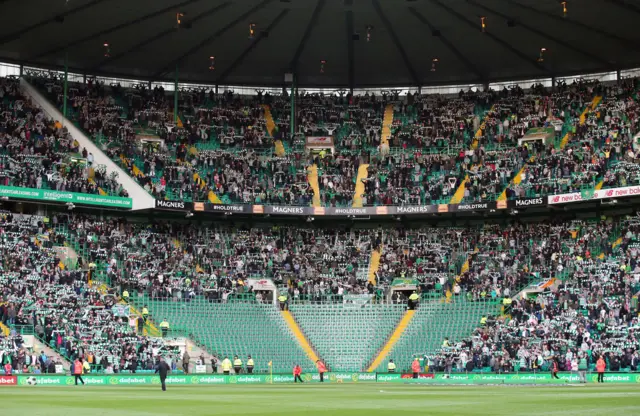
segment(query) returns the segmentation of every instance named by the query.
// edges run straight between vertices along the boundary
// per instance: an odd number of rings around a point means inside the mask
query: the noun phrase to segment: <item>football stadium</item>
[[[391,415],[563,415],[640,415],[640,31],[640,1],[626,0],[1,0],[0,57],[0,409],[8,415]]]

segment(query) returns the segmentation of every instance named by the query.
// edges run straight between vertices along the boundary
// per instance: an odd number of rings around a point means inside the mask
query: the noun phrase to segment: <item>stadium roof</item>
[[[283,85],[285,72],[296,72],[299,86],[390,86],[472,84],[513,79],[530,79],[640,67],[640,3],[630,0],[566,0],[567,14],[558,0],[22,0],[0,0],[0,10],[4,17],[0,37],[0,60],[61,69],[67,52],[70,72],[159,81],[172,80],[177,65],[180,81],[186,82],[227,85]],[[249,36],[250,24],[255,24],[253,38]],[[481,25],[483,16],[486,27],[483,34]]]

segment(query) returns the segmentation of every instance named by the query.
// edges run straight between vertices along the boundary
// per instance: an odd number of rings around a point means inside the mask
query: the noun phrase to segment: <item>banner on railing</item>
[[[80,193],[29,188],[25,188],[5,186],[0,186],[0,197],[23,199],[37,200],[45,202],[55,202],[66,203],[70,202],[79,204],[100,206],[112,208],[121,208],[132,209],[132,198],[127,198]]]
[[[640,196],[640,186],[628,186],[626,187],[612,188],[608,189],[594,190],[587,195],[582,192],[578,192],[554,195],[548,197],[547,203],[551,205],[556,204],[578,202],[589,200],[597,200]],[[590,195],[590,199],[586,197]]]

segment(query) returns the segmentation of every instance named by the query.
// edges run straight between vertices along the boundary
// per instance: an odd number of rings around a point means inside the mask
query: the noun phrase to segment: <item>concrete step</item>
[[[34,337],[33,346],[34,344],[34,350],[35,354],[40,355],[43,350],[47,356],[53,359],[53,361],[58,362],[63,366],[65,372],[70,370],[71,366],[71,362],[69,361],[49,346],[40,341],[38,338]]]

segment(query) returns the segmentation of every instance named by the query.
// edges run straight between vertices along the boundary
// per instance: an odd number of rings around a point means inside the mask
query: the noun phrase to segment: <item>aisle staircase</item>
[[[379,250],[373,249],[370,258],[368,273],[368,280],[372,285],[376,286],[376,274],[379,269],[382,252],[382,246]]]
[[[299,345],[305,352],[310,360],[314,363],[318,361],[318,357],[316,353],[307,340],[305,336],[302,332],[292,315],[289,311],[281,311],[282,316],[287,324],[289,328],[294,335],[297,340]]]
[[[492,106],[489,111],[485,114],[485,117],[483,117],[483,120],[475,134],[472,142],[471,149],[475,150],[478,146],[479,142],[479,138],[482,136],[482,132],[483,130],[486,126],[486,122],[488,118],[490,113],[494,111],[494,106]]]
[[[313,191],[313,195],[312,204],[313,207],[320,207],[321,203],[319,185],[318,169],[316,164],[312,164],[314,165],[307,167],[307,179]]]
[[[290,306],[291,313],[318,355],[327,364],[335,370],[346,371],[363,371],[377,351],[382,348],[389,336],[397,326],[403,315],[405,306],[397,304],[381,304],[367,303],[363,304],[343,303],[300,304],[295,303]]]
[[[588,113],[596,109],[603,97],[601,96],[596,96],[588,106],[584,110],[581,114],[579,121],[580,125],[584,125]],[[522,166],[522,167],[515,175],[510,183],[517,185],[521,183],[522,178],[522,174],[526,168],[528,164],[535,161],[535,157],[533,155],[530,160]],[[572,136],[570,132],[567,132],[563,137],[559,145],[560,150],[564,149],[569,142]],[[509,186],[509,183],[497,199],[499,201],[506,201],[506,191]],[[596,186],[596,190],[601,189],[603,185],[603,182],[601,182]]]
[[[268,104],[263,104],[262,107],[264,110],[264,117],[268,134],[273,138],[274,131],[276,126],[270,108]],[[274,143],[275,150],[275,154],[280,157],[283,157],[286,153],[286,151],[282,141],[277,139]]]
[[[400,321],[396,327],[394,331],[378,354],[373,361],[368,367],[367,372],[372,372],[379,367],[382,362],[387,356],[391,350],[401,337],[407,327],[413,318],[416,310],[407,310]]]
[[[391,126],[393,125],[394,113],[394,107],[391,103],[386,105],[384,114],[381,138],[381,144],[389,146],[389,140],[391,136]]]
[[[361,164],[358,169],[355,186],[354,196],[353,198],[352,207],[359,208],[363,207],[362,195],[364,195],[365,191],[365,186],[362,180],[368,178],[368,164]]]
[[[8,336],[10,332],[9,328],[4,324],[1,321],[0,324],[0,334],[1,332],[4,336]]]
[[[464,179],[458,187],[456,191],[452,197],[449,202],[449,204],[458,204],[463,200],[467,182],[469,181],[469,175],[466,175]]]

